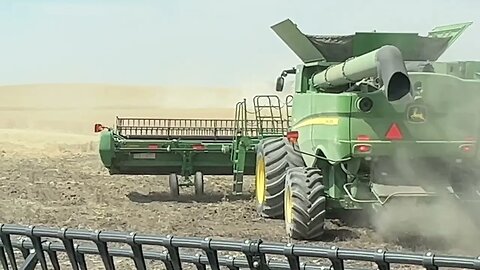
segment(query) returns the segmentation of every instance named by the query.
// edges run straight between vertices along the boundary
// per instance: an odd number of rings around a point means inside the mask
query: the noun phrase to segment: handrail
[[[60,269],[61,264],[57,252],[66,253],[70,265],[67,269],[88,269],[85,255],[92,254],[99,255],[106,270],[115,269],[114,257],[127,257],[133,260],[135,269],[147,270],[147,259],[154,259],[161,260],[169,270],[183,270],[183,263],[192,263],[199,269],[204,269],[208,264],[212,270],[218,270],[222,265],[232,269],[237,269],[241,267],[259,270],[274,269],[284,270],[321,269],[345,270],[345,260],[365,263],[366,268],[372,269],[370,263],[375,263],[380,270],[387,270],[394,264],[424,267],[426,269],[437,269],[441,267],[476,269],[480,268],[480,257],[453,256],[439,255],[429,251],[421,253],[392,252],[382,249],[372,250],[340,248],[335,246],[323,247],[304,244],[280,243],[265,243],[262,239],[250,240],[225,240],[206,238],[180,237],[169,235],[165,236],[142,234],[134,232],[100,231],[83,230],[66,228],[58,229],[46,227],[26,226],[11,224],[1,224],[0,229],[0,262],[6,270],[9,264],[15,269],[20,269],[14,252],[17,248],[22,254],[25,259],[21,269],[33,269],[39,262],[43,270],[48,268],[46,253],[55,269]],[[320,264],[300,262],[301,257],[324,259],[326,263]],[[130,248],[111,248],[112,243],[120,243],[127,244]],[[156,252],[151,249],[156,246],[165,248],[163,252]],[[186,253],[183,249],[196,249],[198,253]],[[228,252],[228,256],[220,255],[221,252]],[[91,242],[79,244],[79,240]],[[20,238],[12,239],[15,235]]]

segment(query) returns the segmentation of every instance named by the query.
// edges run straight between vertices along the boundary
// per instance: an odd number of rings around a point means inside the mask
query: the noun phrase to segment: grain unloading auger
[[[62,269],[85,270],[95,265],[94,269],[134,269],[143,270],[163,264],[166,270],[194,269],[204,270],[208,267],[213,270],[224,268],[235,270],[242,269],[271,270],[333,270],[356,269],[372,269],[372,264],[376,264],[379,270],[388,270],[393,266],[417,266],[429,270],[443,268],[480,269],[480,257],[451,256],[439,255],[432,252],[418,253],[407,253],[391,252],[384,249],[371,250],[349,249],[334,246],[330,247],[322,247],[298,244],[265,242],[260,239],[236,240],[150,235],[132,232],[106,231],[93,231],[64,228],[60,229],[43,227],[0,224],[0,261],[4,269],[39,269]],[[123,244],[123,247],[111,247]],[[121,258],[130,260],[117,260]]]
[[[285,77],[289,74],[295,74],[295,83],[292,101],[290,129],[287,136],[290,142],[282,144],[278,139],[262,139],[258,146],[256,194],[259,211],[266,217],[285,219],[287,233],[295,239],[322,239],[325,216],[338,210],[377,209],[393,200],[448,199],[478,203],[479,197],[477,142],[479,133],[480,77],[480,62],[437,62],[438,58],[471,23],[453,25],[436,28],[425,37],[409,33],[358,33],[346,36],[329,36],[305,35],[289,19],[271,27],[303,62],[295,68],[284,70],[277,80],[277,91],[282,91]]]

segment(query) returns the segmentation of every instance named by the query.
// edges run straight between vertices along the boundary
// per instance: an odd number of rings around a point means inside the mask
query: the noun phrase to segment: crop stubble
[[[108,230],[135,231],[147,233],[168,234],[183,236],[208,236],[234,239],[261,238],[267,241],[287,241],[282,220],[263,219],[256,214],[254,202],[251,196],[235,199],[224,195],[231,189],[231,177],[206,177],[206,197],[196,201],[192,194],[193,188],[181,191],[183,198],[178,202],[169,197],[167,177],[141,176],[110,176],[100,162],[97,150],[97,138],[88,127],[93,127],[94,119],[99,118],[106,119],[122,113],[113,109],[97,111],[91,108],[87,110],[43,110],[40,114],[38,109],[30,111],[3,110],[0,122],[0,199],[2,206],[0,210],[0,222],[21,224]],[[423,251],[436,248],[420,241],[387,241],[369,228],[348,226],[337,220],[329,220],[324,242],[313,243],[317,245],[336,245],[341,247],[375,249],[384,248],[391,250]],[[221,116],[213,110],[203,110],[203,117],[229,117],[230,110],[221,109]],[[181,110],[166,109],[158,112],[158,117],[174,115],[180,117]],[[136,115],[155,114],[152,108],[148,110],[128,110]],[[186,117],[193,115],[199,116],[199,111],[184,111]],[[246,182],[246,189],[253,191],[250,176]],[[448,253],[453,247],[449,245],[442,250]]]

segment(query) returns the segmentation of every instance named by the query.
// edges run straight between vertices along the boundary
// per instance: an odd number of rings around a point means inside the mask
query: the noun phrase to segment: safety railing
[[[248,117],[246,99],[243,99],[243,101],[237,102],[235,110],[235,133],[236,139],[240,136],[246,136],[247,132],[247,125],[251,121],[247,121]],[[256,120],[253,124],[257,124]]]
[[[238,122],[234,119],[174,119],[152,118],[132,118],[116,117],[116,132],[123,137],[130,138],[176,139],[180,138],[187,139],[203,139],[226,140],[232,140],[235,136],[238,129]],[[243,120],[244,124],[242,128],[245,136],[256,137],[260,134],[260,129],[257,120],[251,119],[249,120]],[[276,129],[281,123],[274,123],[270,121],[264,121],[263,125],[267,129]]]
[[[256,95],[253,99],[255,114],[257,120],[262,134],[269,135],[275,135],[279,134],[282,135],[286,133],[288,126],[288,119],[289,118],[285,119],[282,114],[282,105],[280,100],[278,96],[274,95]]]
[[[421,267],[427,269],[449,268],[480,269],[480,258],[438,255],[432,252],[420,253],[407,253],[391,252],[383,249],[373,250],[345,249],[333,246],[329,248],[300,244],[265,243],[261,240],[244,240],[246,241],[150,235],[134,233],[106,231],[94,231],[71,229],[58,229],[42,227],[11,225],[0,225],[0,259],[3,269],[33,269],[39,264],[42,269],[61,269],[63,265],[69,269],[88,269],[92,262],[86,259],[88,255],[96,255],[100,257],[97,263],[103,264],[100,268],[110,270],[116,269],[116,261],[118,257],[129,258],[131,263],[128,268],[123,260],[120,269],[146,269],[152,265],[152,261],[161,261],[167,270],[181,270],[193,266],[200,270],[204,270],[208,265],[211,270],[219,270],[222,266],[232,270],[244,268],[261,270],[265,269],[316,269],[320,270],[372,269],[372,265],[381,270],[388,270],[395,264]],[[304,257],[313,258],[316,262],[303,262]],[[123,244],[129,247],[111,247],[116,244]],[[153,251],[153,247],[162,247],[162,251]],[[351,267],[347,267],[346,262],[355,261]],[[65,261],[60,261],[60,253],[64,255]],[[193,250],[189,253],[183,250]],[[279,258],[269,258],[277,255]]]

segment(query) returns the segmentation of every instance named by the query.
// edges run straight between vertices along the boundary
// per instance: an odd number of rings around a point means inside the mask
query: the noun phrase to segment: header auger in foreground
[[[233,174],[233,192],[238,194],[242,193],[243,175],[255,175],[255,197],[258,211],[263,217],[285,219],[286,230],[291,238],[309,240],[323,239],[325,215],[342,210],[375,210],[394,200],[412,200],[450,198],[460,202],[478,202],[479,196],[477,142],[480,129],[480,62],[438,62],[437,60],[471,23],[459,24],[435,28],[426,37],[413,33],[359,33],[343,36],[304,35],[289,19],[271,27],[304,63],[284,71],[277,81],[277,90],[282,92],[285,76],[295,74],[295,90],[283,104],[278,97],[271,95],[254,96],[254,113],[248,113],[245,99],[237,104],[235,119],[218,120],[208,119],[145,119],[117,118],[116,128],[103,130],[100,140],[100,157],[111,174],[140,174],[169,175],[171,191],[174,196],[179,195],[179,186],[194,186],[197,194],[203,194],[203,175],[220,175]],[[183,177],[179,184],[177,174]]]
[[[0,261],[4,269],[36,269],[39,264],[43,270],[52,269],[89,269],[93,258],[97,262],[93,265],[103,265],[93,269],[133,269],[144,270],[156,265],[163,264],[166,270],[193,269],[204,270],[208,267],[213,270],[227,268],[232,270],[245,269],[267,270],[271,269],[286,270],[342,270],[354,267],[353,269],[372,269],[372,263],[376,264],[379,270],[387,270],[396,265],[423,267],[428,270],[443,268],[480,269],[480,258],[436,255],[432,252],[420,253],[407,253],[391,252],[383,249],[371,250],[344,249],[333,246],[329,248],[297,244],[267,243],[259,239],[241,241],[215,239],[151,235],[113,231],[90,231],[64,228],[58,229],[44,227],[9,225],[0,224]],[[116,258],[129,258],[132,260],[118,262]],[[115,244],[124,244],[126,247],[111,247]],[[346,263],[355,262],[354,266],[347,267]],[[306,258],[315,259],[315,262],[307,261]]]

